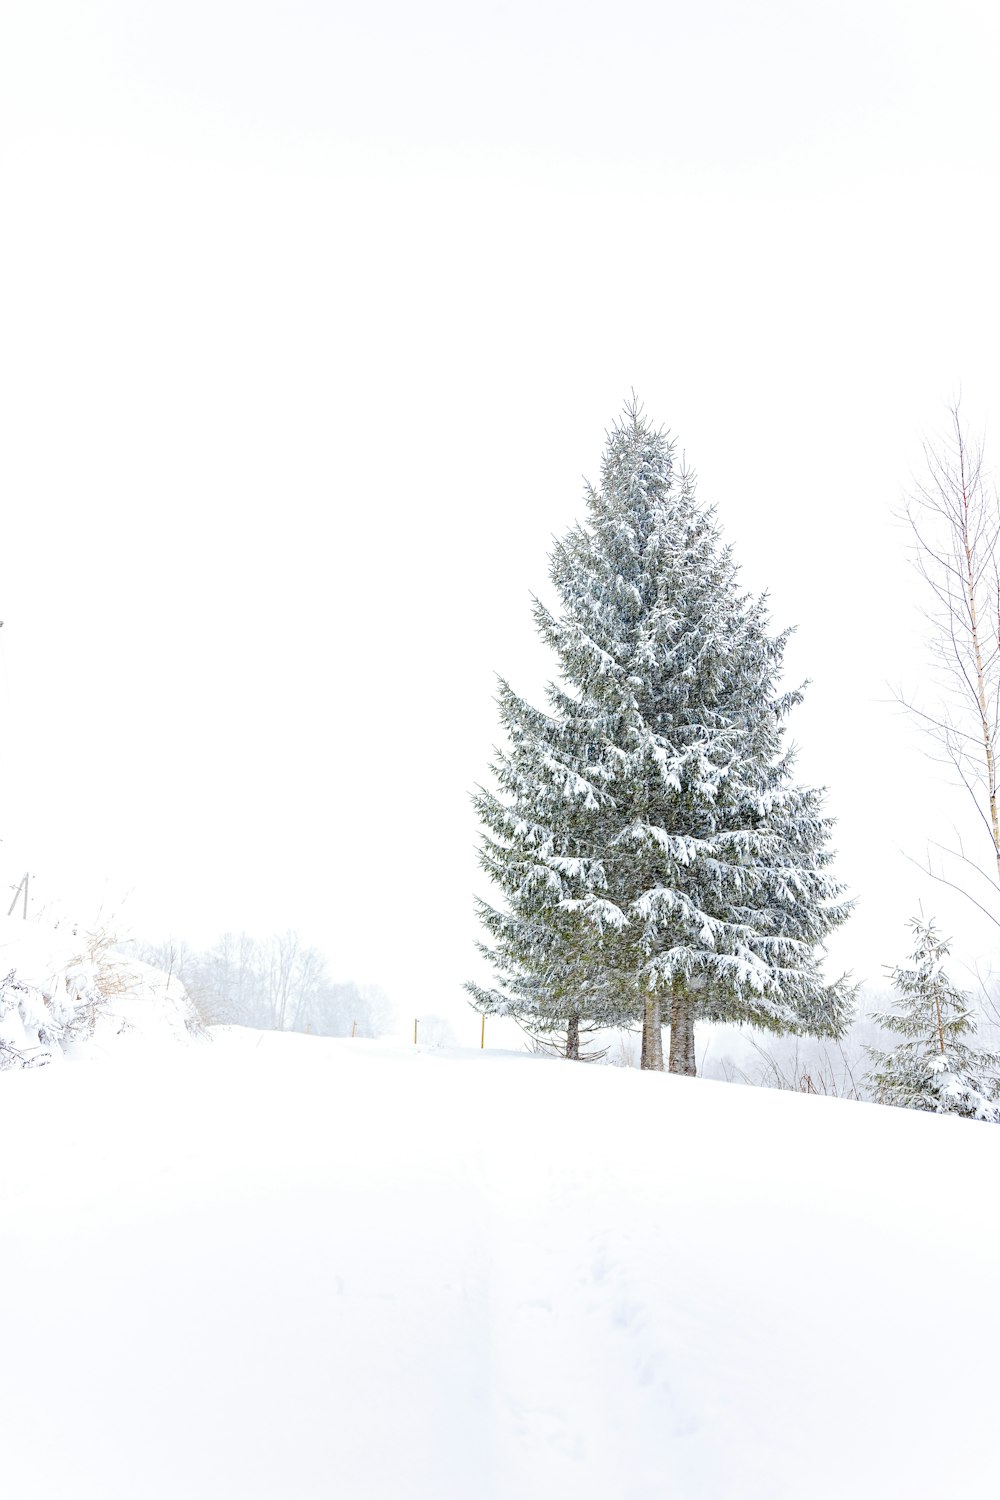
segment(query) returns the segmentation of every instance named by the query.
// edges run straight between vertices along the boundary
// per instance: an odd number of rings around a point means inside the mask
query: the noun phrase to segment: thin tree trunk
[[[664,1065],[662,1043],[662,1022],[659,995],[646,993],[644,1001],[641,1063],[641,1069],[663,1071]]]
[[[935,989],[934,996],[937,1018],[937,1024],[939,1043],[939,1050],[943,1056],[946,1052],[941,1006],[939,995]]]
[[[569,1059],[579,1060],[580,1054],[579,1013],[571,1013],[568,1020],[565,1057]]]
[[[975,691],[980,720],[987,774],[987,784],[990,820],[997,870],[1000,877],[1000,826],[996,790],[996,765],[992,731],[989,715],[985,674],[976,596],[977,560],[970,521],[970,501],[966,471],[964,439],[956,417],[962,494],[961,537],[965,561],[965,574],[964,583],[975,665]]]
[[[682,981],[674,981],[671,1003],[669,1059],[669,1072],[694,1077],[696,1072],[693,1007],[690,998]]]

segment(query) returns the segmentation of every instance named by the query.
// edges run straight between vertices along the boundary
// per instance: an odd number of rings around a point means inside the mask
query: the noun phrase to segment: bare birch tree
[[[931,626],[928,644],[938,699],[932,708],[898,695],[932,740],[937,758],[949,767],[972,801],[984,840],[969,854],[959,834],[952,849],[935,843],[940,868],[928,861],[930,876],[958,890],[1000,927],[1000,824],[997,795],[997,758],[1000,735],[1000,498],[994,481],[985,469],[983,444],[967,434],[957,404],[950,409],[950,429],[941,440],[924,444],[925,472],[908,497],[905,514],[914,538],[913,562],[931,597],[923,613]]]

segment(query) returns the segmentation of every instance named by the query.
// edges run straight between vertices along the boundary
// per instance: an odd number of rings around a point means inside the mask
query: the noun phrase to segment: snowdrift
[[[196,1014],[177,980],[116,950],[105,934],[86,932],[70,924],[52,927],[38,921],[0,918],[0,1070],[37,1067],[65,1057],[98,1056],[126,1045],[187,1041],[200,1029]]]
[[[3,1491],[19,1500],[488,1500],[857,1500],[987,1493],[996,1486],[996,1398],[989,1365],[1000,1334],[997,1282],[999,1130],[989,1125],[861,1104],[502,1053],[462,1052],[232,1030],[208,1048],[164,1049],[125,1067],[52,1068],[7,1074],[0,1082],[0,1140],[19,1143],[0,1157],[0,1286],[5,1289],[0,1385]]]

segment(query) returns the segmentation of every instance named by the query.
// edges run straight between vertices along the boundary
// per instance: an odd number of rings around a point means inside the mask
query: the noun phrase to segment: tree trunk
[[[565,1057],[569,1059],[579,1060],[580,1052],[579,1017],[578,1013],[572,1013],[568,1021]]]
[[[662,1043],[662,1026],[660,1002],[658,995],[647,993],[644,1000],[641,1063],[641,1069],[663,1071],[664,1067]]]
[[[977,554],[977,538],[973,530],[976,518],[970,515],[969,483],[966,471],[964,438],[956,415],[955,425],[958,442],[962,503],[960,532],[965,562],[964,590],[966,607],[975,663],[975,693],[979,714],[987,776],[986,786],[990,816],[990,824],[998,873],[1000,877],[1000,817],[998,813],[996,764],[985,668],[978,613],[977,586],[982,570],[982,560]]]
[[[681,981],[675,981],[671,1001],[669,1058],[669,1072],[694,1077],[696,1073],[693,1006],[690,997]]]

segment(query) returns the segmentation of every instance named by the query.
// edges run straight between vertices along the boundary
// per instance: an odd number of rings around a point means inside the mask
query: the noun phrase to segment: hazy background
[[[0,495],[0,891],[30,867],[38,905],[60,898],[86,919],[103,903],[127,929],[207,941],[224,928],[298,928],[328,954],[333,975],[384,984],[403,1015],[434,1009],[479,1039],[458,987],[476,968],[472,891],[481,890],[468,792],[484,776],[494,738],[493,672],[535,695],[550,665],[530,628],[529,593],[545,589],[549,540],[581,514],[581,475],[597,476],[604,431],[634,386],[652,416],[677,433],[755,588],[770,590],[775,626],[798,623],[789,675],[814,681],[794,724],[804,778],[829,784],[843,875],[859,905],[834,954],[864,977],[901,958],[918,901],[962,935],[963,957],[988,959],[992,937],[906,859],[951,825],[952,799],[889,704],[889,683],[916,684],[924,665],[903,533],[891,518],[921,448],[959,388],[972,427],[1000,412],[997,271],[1000,21],[990,4],[584,4],[97,3],[6,0],[0,12]]]

